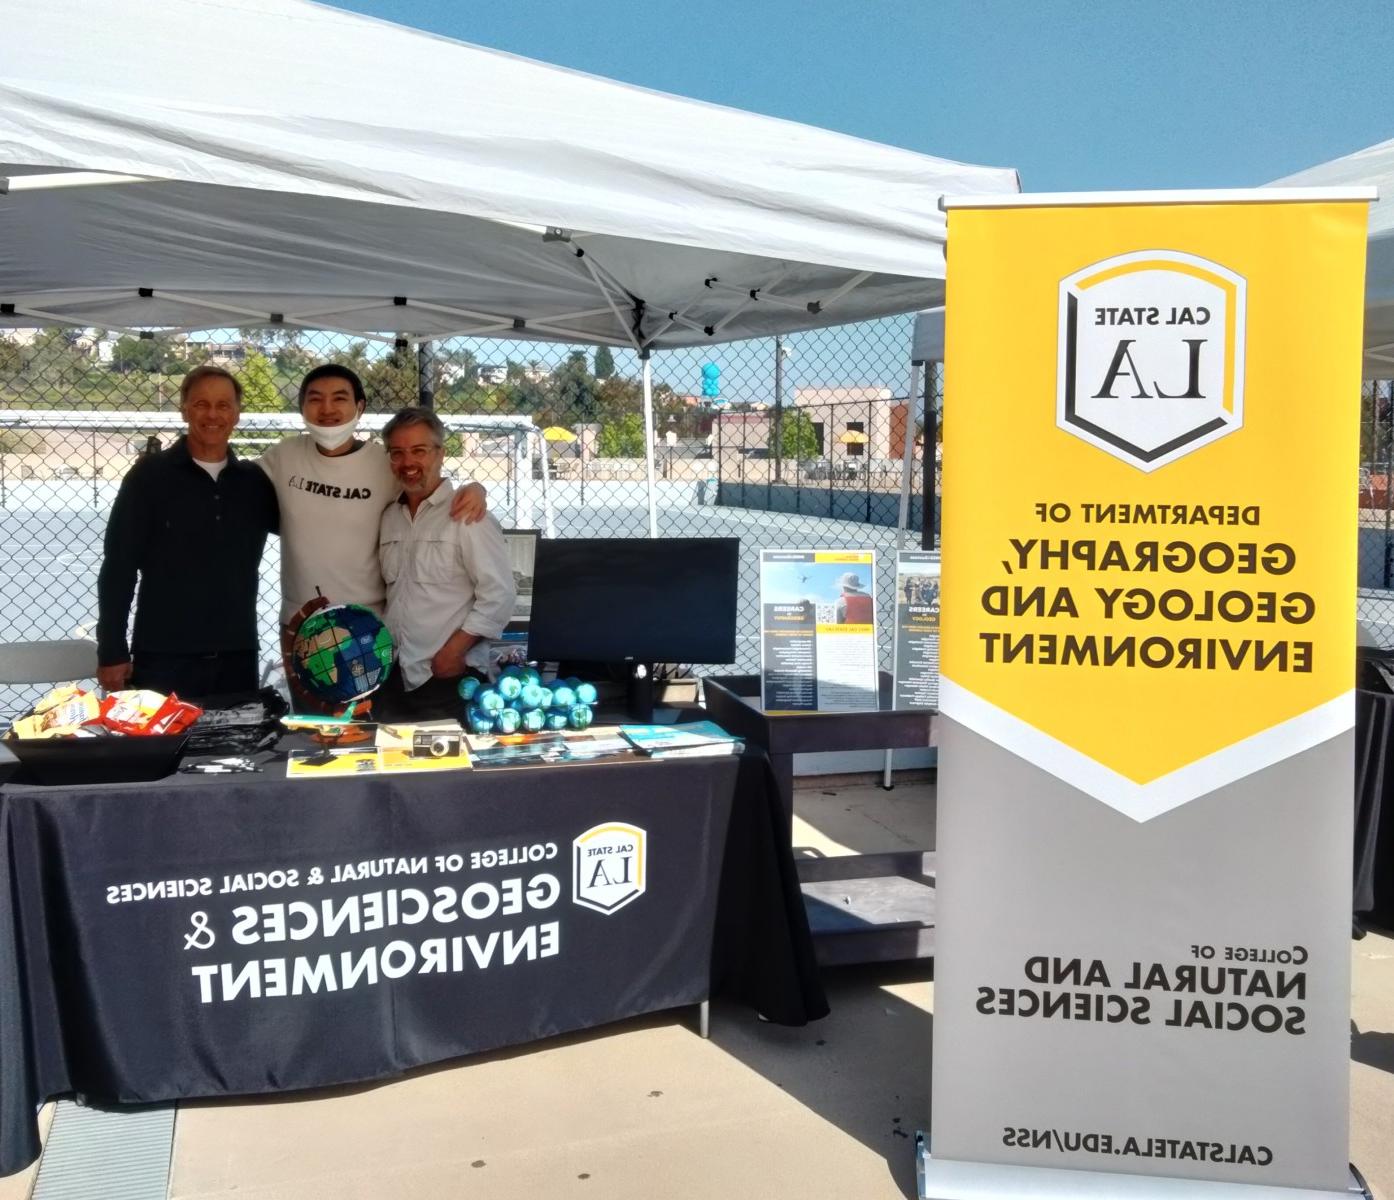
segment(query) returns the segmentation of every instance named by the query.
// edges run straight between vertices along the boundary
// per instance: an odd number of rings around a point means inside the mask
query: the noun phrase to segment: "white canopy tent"
[[[60,323],[124,330],[275,324],[413,341],[463,335],[631,346],[644,360],[646,439],[652,447],[650,351],[837,324],[911,310],[942,297],[945,192],[1015,192],[1015,171],[954,163],[833,133],[612,82],[296,0],[109,0],[96,21],[86,0],[51,0],[7,13],[0,74],[0,327]],[[656,528],[650,451],[650,530]]]
[[[1359,184],[1374,185],[1378,191],[1378,200],[1370,206],[1364,341],[1364,374],[1366,378],[1394,378],[1394,140],[1389,140],[1276,181],[1268,186],[1297,187]]]

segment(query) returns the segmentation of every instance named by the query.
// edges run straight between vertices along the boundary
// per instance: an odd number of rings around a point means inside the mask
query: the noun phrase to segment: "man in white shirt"
[[[356,439],[353,432],[366,407],[366,393],[360,378],[349,368],[333,363],[320,365],[306,374],[299,388],[299,403],[307,433],[275,443],[257,460],[275,486],[280,511],[282,656],[287,658],[296,631],[307,613],[327,604],[360,604],[384,614],[385,588],[376,550],[382,511],[395,500],[399,489],[381,443]],[[453,493],[451,515],[455,520],[478,521],[486,513],[486,492],[473,481]],[[296,691],[296,707],[314,707],[313,699]],[[293,674],[287,671],[288,682],[295,687]]]
[[[397,659],[392,676],[375,700],[375,712],[388,721],[458,715],[461,705],[457,690],[460,679],[472,669],[478,674],[484,666],[485,642],[500,635],[513,612],[516,595],[510,555],[499,524],[490,514],[472,525],[451,520],[452,485],[442,477],[445,431],[438,417],[426,408],[406,408],[395,415],[383,431],[388,460],[402,494],[382,512],[378,546],[381,570],[386,586],[386,623],[396,643]]]
[[[377,556],[377,534],[382,513],[400,491],[381,444],[352,436],[367,404],[362,382],[351,369],[337,364],[324,364],[310,371],[300,385],[299,402],[307,433],[273,444],[258,461],[275,485],[281,516],[282,560],[282,625],[291,626],[299,610],[322,594],[329,604],[363,604],[382,615],[386,592]],[[455,493],[451,515],[470,521],[478,521],[487,510],[484,487],[472,482]]]

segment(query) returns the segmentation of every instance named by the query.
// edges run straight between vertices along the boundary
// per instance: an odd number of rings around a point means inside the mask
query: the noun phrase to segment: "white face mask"
[[[352,437],[360,416],[356,414],[342,425],[328,426],[315,425],[306,422],[306,430],[319,447],[326,450],[338,449]]]

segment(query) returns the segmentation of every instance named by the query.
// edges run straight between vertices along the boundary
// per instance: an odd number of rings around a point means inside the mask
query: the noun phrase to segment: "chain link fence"
[[[296,392],[303,373],[321,362],[343,362],[364,378],[370,412],[385,413],[425,400],[444,416],[519,415],[543,431],[553,536],[644,537],[648,532],[641,363],[631,350],[464,338],[417,346],[326,332],[226,329],[136,336],[91,329],[53,328],[0,332],[0,513],[6,569],[0,579],[4,641],[93,636],[105,520],[121,479],[140,454],[171,442],[182,374],[199,363],[217,363],[238,373],[244,388],[244,413],[286,413],[287,431],[239,430],[233,448],[246,458],[295,431]],[[701,670],[757,671],[759,655],[758,557],[760,548],[871,548],[877,551],[882,663],[890,663],[894,552],[907,421],[914,447],[907,546],[920,546],[925,496],[938,488],[923,472],[925,433],[919,398],[909,398],[911,320],[909,316],[770,339],[655,353],[652,361],[659,536],[738,536],[742,541],[737,662]],[[490,508],[506,527],[540,522],[511,438],[470,432],[451,436],[446,469],[458,480],[474,477],[489,488]],[[262,564],[262,642],[267,665],[275,663],[279,546],[273,538]],[[41,690],[0,687],[0,712],[17,710]],[[82,428],[81,416],[102,412],[105,429]],[[941,389],[937,373],[928,382],[932,413]],[[535,482],[544,466],[536,453],[530,466]],[[938,418],[931,422],[930,446],[937,445]]]

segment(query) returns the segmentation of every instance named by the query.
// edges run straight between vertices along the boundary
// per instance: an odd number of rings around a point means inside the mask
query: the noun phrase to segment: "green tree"
[[[11,375],[17,374],[24,368],[24,356],[20,346],[6,338],[0,337],[0,374]]]
[[[413,348],[394,349],[359,372],[363,380],[370,408],[389,410],[416,405],[419,400],[417,360]]]
[[[784,409],[781,421],[780,449],[783,458],[793,460],[804,460],[816,458],[820,453],[814,423],[806,413]]]
[[[169,352],[168,344],[159,337],[145,338],[126,335],[118,339],[114,346],[111,369],[118,373],[140,372],[147,374],[164,373],[165,362]]]
[[[285,399],[276,384],[271,361],[261,351],[252,351],[246,358],[239,375],[243,390],[242,407],[245,412],[279,412],[285,409]]]
[[[609,346],[601,345],[596,349],[594,357],[594,377],[598,380],[605,380],[611,378],[615,371],[614,356]]]
[[[532,415],[549,412],[553,404],[553,394],[548,386],[520,375],[501,386],[497,391],[499,399],[498,411],[511,414]]]
[[[595,419],[599,411],[596,398],[596,380],[590,371],[584,350],[570,352],[566,361],[554,374],[557,411],[570,421],[590,422]]]
[[[644,426],[642,416],[637,413],[629,413],[612,422],[602,425],[598,440],[598,456],[605,458],[633,458],[644,457],[645,451]]]

